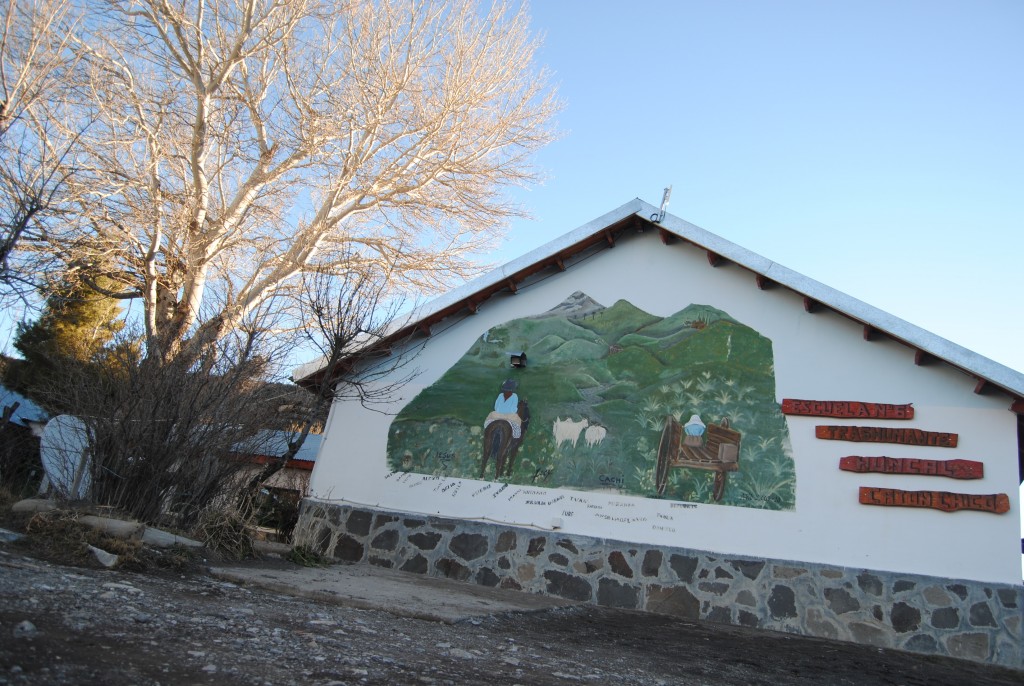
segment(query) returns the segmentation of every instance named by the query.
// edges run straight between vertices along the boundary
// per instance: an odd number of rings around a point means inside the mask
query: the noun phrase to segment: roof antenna
[[[663,197],[659,212],[652,214],[650,218],[653,223],[660,223],[664,218],[666,214],[666,210],[671,196],[672,187],[671,185],[664,189]]]

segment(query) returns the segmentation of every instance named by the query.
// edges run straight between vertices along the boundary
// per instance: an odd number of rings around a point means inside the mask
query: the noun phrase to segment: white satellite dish
[[[40,443],[41,460],[45,472],[51,483],[61,496],[74,500],[87,498],[91,485],[91,462],[89,448],[88,428],[81,419],[68,415],[59,415],[48,422],[43,430]]]

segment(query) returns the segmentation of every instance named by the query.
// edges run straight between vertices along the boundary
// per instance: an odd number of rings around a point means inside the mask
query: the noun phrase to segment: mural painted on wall
[[[388,463],[393,471],[507,482],[515,484],[600,491],[628,495],[779,510],[794,509],[795,475],[785,419],[776,403],[772,342],[719,309],[693,304],[666,318],[651,315],[622,300],[607,308],[579,291],[549,312],[504,323],[485,332],[456,364],[409,403],[392,422],[388,443]],[[529,362],[524,368],[511,367],[510,356],[524,350]]]

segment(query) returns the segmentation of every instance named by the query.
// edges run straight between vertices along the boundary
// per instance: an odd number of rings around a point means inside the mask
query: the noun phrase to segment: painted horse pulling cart
[[[713,490],[713,501],[720,501],[724,492],[727,473],[739,469],[738,461],[741,438],[741,433],[730,428],[729,418],[723,418],[721,424],[707,424],[705,437],[687,435],[682,424],[672,416],[667,415],[658,450],[655,480],[658,496],[663,495],[666,487],[670,468],[691,468],[715,472]]]

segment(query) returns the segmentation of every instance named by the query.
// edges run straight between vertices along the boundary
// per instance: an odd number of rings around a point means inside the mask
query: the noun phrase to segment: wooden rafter
[[[707,257],[709,264],[713,267],[717,267],[724,263],[726,259],[720,255],[710,250],[707,250]]]
[[[817,312],[821,309],[821,305],[818,301],[813,299],[808,296],[803,296],[803,305],[806,312],[811,313]]]
[[[755,274],[755,278],[757,286],[760,290],[767,290],[777,285],[774,281],[767,277],[761,274]]]

